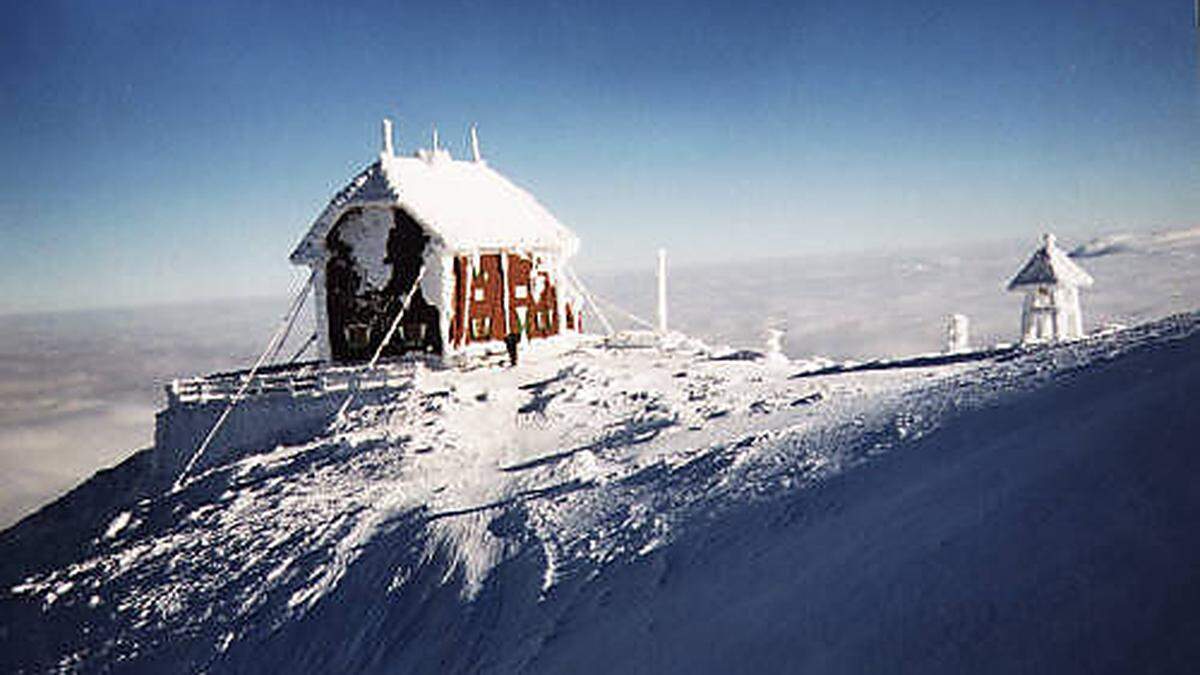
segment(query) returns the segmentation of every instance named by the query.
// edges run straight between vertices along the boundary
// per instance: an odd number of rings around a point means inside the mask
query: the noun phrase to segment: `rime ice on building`
[[[321,359],[330,363],[355,363],[369,360],[384,341],[411,288],[413,295],[397,329],[382,351],[384,356],[415,352],[444,355],[466,351],[474,345],[495,344],[517,331],[533,340],[580,329],[579,303],[561,281],[563,266],[578,248],[578,239],[529,194],[488,166],[479,155],[477,139],[472,128],[472,160],[455,160],[438,143],[435,131],[433,146],[406,157],[394,154],[390,121],[385,121],[381,156],[333,198],[292,253],[291,262],[314,270],[317,331]]]
[[[1008,290],[1025,293],[1022,317],[1022,343],[1046,342],[1075,339],[1083,336],[1082,319],[1078,288],[1092,286],[1093,278],[1067,257],[1056,245],[1052,233],[1043,236],[1043,244],[1008,285]]]

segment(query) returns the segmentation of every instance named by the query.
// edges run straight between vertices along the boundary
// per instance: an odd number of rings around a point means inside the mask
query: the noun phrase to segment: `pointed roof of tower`
[[[1029,286],[1046,285],[1056,285],[1080,287],[1087,287],[1093,285],[1093,279],[1089,274],[1076,264],[1060,249],[1056,245],[1054,235],[1046,234],[1043,238],[1043,244],[1009,283],[1007,287],[1009,291],[1021,290]]]

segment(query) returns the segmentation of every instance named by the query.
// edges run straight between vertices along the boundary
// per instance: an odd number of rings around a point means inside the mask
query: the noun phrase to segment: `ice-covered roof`
[[[395,156],[385,151],[377,161],[354,178],[351,183],[333,198],[292,253],[291,260],[298,265],[320,259],[328,232],[347,209],[368,204],[401,207],[449,250],[465,252],[483,249],[506,248],[555,251],[565,256],[575,254],[579,240],[529,193],[520,188],[482,161],[464,161],[452,159],[447,151],[418,151],[417,156]]]
[[[1021,290],[1026,287],[1040,285],[1058,285],[1082,287],[1092,286],[1093,280],[1089,274],[1071,260],[1063,251],[1056,246],[1054,235],[1048,234],[1043,237],[1043,245],[1034,254],[1007,286],[1010,291]]]

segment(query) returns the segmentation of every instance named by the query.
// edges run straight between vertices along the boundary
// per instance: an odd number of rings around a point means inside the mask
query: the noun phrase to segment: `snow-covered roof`
[[[1007,286],[1010,291],[1021,290],[1026,287],[1040,285],[1057,285],[1083,287],[1092,286],[1093,278],[1074,262],[1060,249],[1056,246],[1054,236],[1048,233],[1043,239],[1043,245],[1034,254]]]
[[[291,255],[292,262],[302,265],[322,258],[325,237],[347,209],[370,204],[402,208],[450,251],[463,252],[500,248],[555,251],[564,256],[574,255],[578,248],[578,239],[530,194],[481,161],[464,161],[452,159],[447,151],[419,151],[416,156],[395,156],[388,152],[381,153],[379,160],[360,173],[331,200]]]

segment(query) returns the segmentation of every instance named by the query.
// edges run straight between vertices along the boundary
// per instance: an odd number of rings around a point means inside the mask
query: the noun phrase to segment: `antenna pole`
[[[392,120],[388,118],[384,118],[382,122],[382,153],[389,157],[394,156],[393,131],[393,125]]]
[[[666,250],[661,248],[658,251],[657,289],[657,329],[659,333],[663,334],[667,333],[667,273]]]
[[[472,124],[470,128],[470,136],[472,155],[473,161],[477,163],[481,161],[481,155],[476,125]]]

